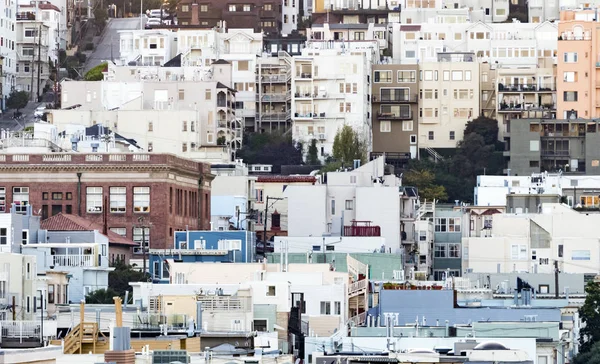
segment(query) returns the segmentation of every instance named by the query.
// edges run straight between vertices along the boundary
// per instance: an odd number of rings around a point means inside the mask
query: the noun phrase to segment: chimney
[[[199,16],[198,9],[199,11],[198,4],[196,3],[192,3],[191,6],[192,19],[191,20],[191,25],[199,25]]]

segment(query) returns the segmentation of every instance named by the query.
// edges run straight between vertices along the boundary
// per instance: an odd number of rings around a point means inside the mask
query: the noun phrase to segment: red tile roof
[[[257,182],[280,183],[292,183],[296,182],[315,183],[317,178],[313,176],[301,175],[291,176],[269,175],[258,175]]]
[[[52,231],[91,231],[96,230],[102,233],[104,227],[79,216],[68,214],[59,213],[41,222],[41,229]],[[107,234],[110,244],[126,245],[135,246],[140,245],[133,241],[113,232],[109,230]]]

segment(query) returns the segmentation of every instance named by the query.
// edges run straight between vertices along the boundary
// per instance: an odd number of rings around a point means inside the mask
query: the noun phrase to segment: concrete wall
[[[327,217],[327,208],[330,204],[327,200],[327,185],[316,185],[314,186],[288,186],[284,194],[287,198],[288,204],[295,207],[288,211],[288,236],[320,236],[326,231]]]

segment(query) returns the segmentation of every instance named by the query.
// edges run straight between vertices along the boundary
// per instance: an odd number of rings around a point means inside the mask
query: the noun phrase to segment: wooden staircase
[[[75,354],[77,353],[82,354],[84,344],[92,344],[92,353],[96,353],[96,345],[101,335],[105,339],[107,338],[99,331],[97,323],[88,322],[84,322],[74,327],[64,339],[64,354]],[[85,346],[89,348],[89,345]]]

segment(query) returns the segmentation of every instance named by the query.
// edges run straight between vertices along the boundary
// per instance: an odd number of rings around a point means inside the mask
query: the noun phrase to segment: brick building
[[[141,244],[143,239],[151,248],[164,249],[172,246],[174,230],[189,230],[210,229],[210,187],[213,176],[208,165],[166,154],[115,154],[54,153],[50,154],[0,154],[0,212],[12,203],[18,206],[31,205],[34,214],[39,214],[44,219],[61,213],[78,215],[96,224],[104,225],[106,219],[109,230]],[[140,248],[134,248],[134,253],[141,253]]]
[[[212,27],[219,26],[221,21],[225,21],[227,28],[233,28],[252,29],[256,32],[264,31],[265,34],[279,34],[282,27],[282,2],[271,0],[245,0],[243,4],[238,1],[232,0],[182,0],[178,6],[177,18],[180,25],[195,25],[205,27]]]

